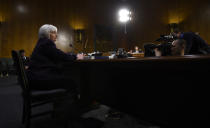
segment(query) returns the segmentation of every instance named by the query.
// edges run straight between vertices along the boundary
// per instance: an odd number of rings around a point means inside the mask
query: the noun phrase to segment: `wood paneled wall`
[[[38,36],[38,30],[40,26],[47,23],[57,26],[59,32],[65,32],[72,39],[74,35],[72,30],[77,29],[86,29],[86,36],[88,39],[86,52],[92,52],[94,45],[93,28],[94,24],[103,24],[107,26],[113,26],[115,29],[115,39],[113,43],[115,47],[123,47],[130,50],[135,45],[142,47],[144,43],[152,42],[162,34],[169,34],[170,31],[168,23],[178,23],[180,27],[185,31],[190,31],[199,32],[202,37],[208,42],[210,43],[210,35],[209,37],[210,29],[210,2],[207,0],[176,0],[172,1],[164,0],[127,0],[126,3],[121,0],[0,0],[0,57],[9,57],[12,49],[18,50],[21,49],[25,49],[28,56],[30,55],[36,43]],[[117,10],[124,5],[130,7],[133,13],[133,19],[127,26],[127,34],[123,35],[124,29],[123,25],[119,24],[117,20]],[[85,43],[76,43],[71,40],[64,42],[57,42],[58,47],[67,52],[71,50],[68,46],[69,43],[74,43],[77,50],[82,51]]]

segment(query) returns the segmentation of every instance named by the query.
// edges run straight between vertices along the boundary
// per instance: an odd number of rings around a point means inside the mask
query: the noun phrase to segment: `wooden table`
[[[185,56],[183,57],[153,57],[133,59],[94,60],[86,60],[76,61],[72,64],[72,68],[76,69],[80,73],[79,80],[81,87],[81,98],[88,102],[96,100],[104,104],[128,113],[133,115],[141,119],[167,127],[175,126],[179,127],[183,123],[188,127],[197,121],[198,122],[205,122],[208,118],[210,109],[210,106],[208,102],[210,97],[209,86],[210,60],[210,56]]]

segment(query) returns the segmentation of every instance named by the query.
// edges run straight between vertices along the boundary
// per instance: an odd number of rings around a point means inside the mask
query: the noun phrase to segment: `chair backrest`
[[[6,58],[0,58],[0,66],[1,70],[6,70],[7,68],[7,63]]]
[[[29,94],[29,87],[28,78],[27,78],[24,65],[20,55],[19,52],[18,52],[14,50],[12,50],[12,56],[14,63],[14,65],[16,68],[18,76],[18,80],[20,84],[22,89],[23,89],[23,93],[28,94]]]

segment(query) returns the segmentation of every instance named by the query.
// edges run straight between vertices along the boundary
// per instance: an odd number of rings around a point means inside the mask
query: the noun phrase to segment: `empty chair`
[[[7,64],[8,66],[7,62],[7,58],[0,58],[0,73],[1,77],[6,76],[8,76],[8,67]]]

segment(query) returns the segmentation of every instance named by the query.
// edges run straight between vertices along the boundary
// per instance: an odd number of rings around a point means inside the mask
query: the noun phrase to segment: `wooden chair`
[[[73,96],[76,97],[76,95],[79,95],[75,92],[70,95],[66,93],[68,92],[64,89],[56,89],[44,91],[34,91],[30,90],[30,88],[27,76],[26,75],[24,66],[21,58],[19,54],[19,52],[13,50],[12,53],[12,57],[14,61],[14,64],[17,70],[19,84],[21,85],[23,100],[23,107],[22,124],[27,128],[31,127],[30,126],[30,120],[31,118],[41,116],[47,114],[53,114],[53,111],[47,111],[42,113],[34,114],[32,116],[32,108],[49,103],[52,103],[59,100],[64,100],[68,99]]]

